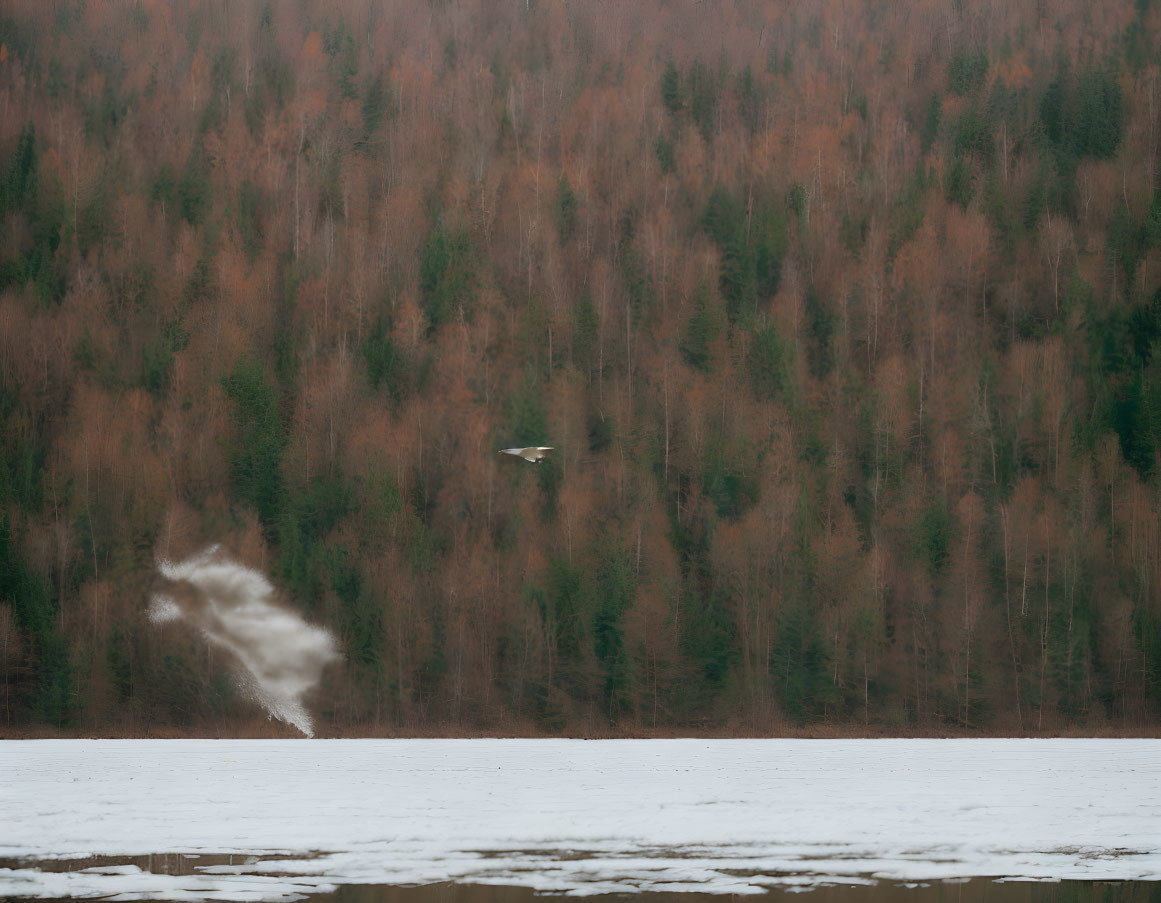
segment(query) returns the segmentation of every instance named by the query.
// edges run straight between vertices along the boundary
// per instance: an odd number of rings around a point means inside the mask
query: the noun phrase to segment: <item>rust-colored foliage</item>
[[[182,557],[216,541],[271,577],[286,601],[332,629],[347,652],[312,700],[324,733],[567,733],[779,732],[827,723],[833,731],[1156,730],[1160,702],[1161,228],[1158,224],[1158,15],[1136,5],[824,2],[813,10],[736,2],[454,4],[89,5],[58,10],[14,0],[0,29],[0,527],[0,723],[4,731],[189,732],[253,730],[253,705],[222,690],[229,664],[143,619],[156,557]],[[494,454],[513,445],[553,446],[540,465]]]

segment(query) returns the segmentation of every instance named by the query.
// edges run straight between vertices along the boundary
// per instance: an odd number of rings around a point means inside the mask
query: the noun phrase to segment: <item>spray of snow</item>
[[[299,615],[275,604],[273,587],[263,574],[232,560],[214,546],[179,563],[160,559],[156,566],[169,585],[151,598],[149,617],[154,624],[184,619],[196,627],[211,645],[229,651],[238,665],[238,686],[265,708],[270,715],[294,726],[308,736],[313,736],[313,723],[303,704],[303,696],[317,684],[325,667],[340,658],[333,636],[326,630],[306,623]]]

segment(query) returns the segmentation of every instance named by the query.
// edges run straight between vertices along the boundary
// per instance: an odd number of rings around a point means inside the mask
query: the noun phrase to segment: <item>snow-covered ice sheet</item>
[[[769,886],[881,880],[922,881],[983,876],[1022,879],[1161,880],[1161,740],[664,740],[628,741],[533,740],[13,741],[0,743],[0,858],[21,862],[0,872],[0,896],[45,897],[117,895],[117,899],[290,900],[350,883],[410,885],[447,880],[523,886],[573,894],[644,891],[760,892]],[[204,865],[189,875],[158,875],[124,864],[64,872],[42,871],[37,862],[90,856],[137,856],[152,853],[237,854],[241,864]]]

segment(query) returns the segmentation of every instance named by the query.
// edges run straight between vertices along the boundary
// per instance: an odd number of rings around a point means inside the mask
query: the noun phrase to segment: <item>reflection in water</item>
[[[983,879],[958,882],[942,882],[919,886],[910,886],[885,882],[868,885],[842,885],[818,887],[807,891],[772,889],[767,894],[751,898],[762,903],[1161,903],[1161,882],[997,882]],[[312,896],[309,903],[544,903],[545,896],[524,888],[443,883],[411,888],[365,885],[344,885],[336,893]],[[687,893],[630,895],[598,895],[584,898],[588,903],[722,903],[722,895]]]
[[[252,865],[267,860],[284,859],[284,856],[241,854],[157,853],[134,856],[92,856],[38,860],[0,859],[0,869],[35,868],[42,872],[57,873],[134,866],[144,872],[159,875],[185,876],[197,874],[208,866]],[[0,900],[4,896],[0,889]]]

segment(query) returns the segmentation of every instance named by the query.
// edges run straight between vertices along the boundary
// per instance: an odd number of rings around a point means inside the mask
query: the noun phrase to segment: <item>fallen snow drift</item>
[[[20,859],[21,867],[0,870],[0,896],[44,897],[117,895],[117,899],[289,900],[346,883],[417,884],[448,880],[513,885],[578,894],[644,891],[760,892],[768,886],[882,879],[920,881],[983,876],[1028,879],[1161,880],[1161,740],[712,740],[590,741],[564,740],[315,740],[241,741],[17,741],[0,743],[0,859]],[[270,855],[276,860],[200,867],[194,875],[160,875],[125,865],[58,873],[39,870],[36,861],[93,855],[126,856],[150,853]]]

